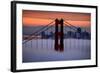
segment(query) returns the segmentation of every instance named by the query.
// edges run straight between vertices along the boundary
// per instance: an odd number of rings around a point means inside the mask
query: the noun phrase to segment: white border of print
[[[95,40],[96,36],[93,35],[96,35],[96,30],[95,32],[96,28],[96,20],[95,22],[96,18],[95,13],[96,13],[96,9],[90,8],[74,7],[60,6],[62,7],[58,6],[51,6],[47,5],[49,6],[41,5],[35,5],[21,4],[17,4],[17,22],[16,20],[17,24],[16,22],[17,28],[17,39],[16,44],[17,42],[16,48],[17,46],[16,51],[16,53],[17,57],[16,55],[17,62],[16,60],[17,64],[17,70],[28,69],[34,69],[45,68],[60,67],[67,67],[80,66],[91,65],[95,65],[96,57],[95,59],[96,55],[96,49],[95,51],[96,43],[95,45],[96,41]],[[92,34],[91,32],[91,45],[92,43],[91,48],[91,59],[89,60],[81,60],[77,61],[79,60],[75,61],[76,60],[72,61],[66,61],[50,62],[43,62],[35,63],[37,62],[33,63],[32,62],[30,63],[22,63],[22,37],[21,39],[22,35],[22,12],[23,8],[25,10],[34,10],[49,11],[55,11],[70,12],[78,12],[87,13],[91,13],[91,24],[92,22],[91,30]],[[61,63],[62,62],[64,63]]]

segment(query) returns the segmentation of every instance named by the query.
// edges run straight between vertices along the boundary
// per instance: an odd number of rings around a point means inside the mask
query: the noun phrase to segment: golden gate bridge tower
[[[63,29],[63,19],[58,20],[60,19],[56,19],[55,22],[55,49],[56,51],[60,51],[60,52],[64,51],[64,47],[62,46],[64,46],[63,41],[63,36],[64,38],[63,34],[64,36]]]

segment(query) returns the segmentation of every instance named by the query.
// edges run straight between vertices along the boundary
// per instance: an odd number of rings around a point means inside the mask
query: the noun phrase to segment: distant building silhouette
[[[85,39],[91,39],[91,37],[89,33],[85,31],[83,32],[82,33],[82,38]]]
[[[75,37],[75,33],[72,31],[68,31],[66,36],[68,37],[66,38],[74,38]]]
[[[91,39],[91,37],[90,33],[86,31],[82,31],[82,30],[79,26],[79,29],[78,27],[76,31],[69,31],[66,33],[64,33],[64,39],[70,38],[79,39]],[[42,33],[41,31],[41,35],[42,39],[54,39],[55,37],[54,38],[55,34],[51,31],[49,32],[43,31]]]

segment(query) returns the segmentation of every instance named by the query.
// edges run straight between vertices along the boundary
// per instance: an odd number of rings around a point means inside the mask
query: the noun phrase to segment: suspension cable
[[[68,24],[76,29],[79,28],[66,21],[64,22],[67,24]]]
[[[66,24],[63,24],[66,26],[76,31],[77,30],[72,27]]]
[[[49,29],[51,26],[48,26],[54,22],[53,20],[52,22],[51,22],[44,27],[30,35],[29,36],[27,39],[27,41],[23,42],[23,44],[31,40],[32,40],[32,36],[35,35],[36,36],[40,33]],[[44,28],[45,30],[43,30]],[[46,28],[47,29],[45,29],[45,28]]]

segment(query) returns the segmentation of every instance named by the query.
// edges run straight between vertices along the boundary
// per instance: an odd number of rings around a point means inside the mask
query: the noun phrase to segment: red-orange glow
[[[32,26],[41,25],[46,25],[52,21],[53,20],[48,19],[44,19],[34,18],[24,17],[23,20],[23,24],[26,25]]]
[[[89,22],[91,21],[66,21],[75,26],[88,27],[89,27],[91,23]]]
[[[23,20],[23,22],[22,20],[23,25],[28,26],[35,26],[42,25],[46,25],[57,18],[60,18],[58,19],[62,18],[66,21],[70,23],[75,26],[89,27],[91,23],[91,19],[89,18],[91,18],[91,14],[87,13],[78,13],[72,12],[74,13],[70,12],[57,12],[43,11],[35,11],[27,10],[23,10],[23,18],[22,16]]]

